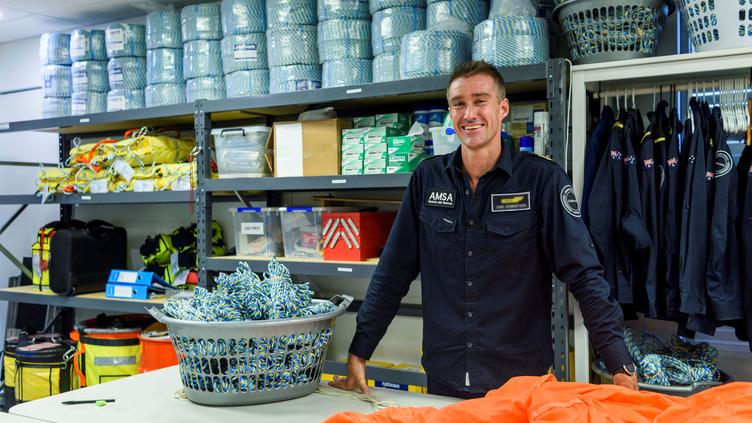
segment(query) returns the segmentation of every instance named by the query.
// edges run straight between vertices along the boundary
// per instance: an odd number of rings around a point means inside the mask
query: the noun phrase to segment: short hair
[[[449,97],[449,90],[453,82],[458,79],[478,75],[488,75],[493,79],[497,94],[500,101],[505,98],[506,94],[504,79],[500,73],[496,68],[484,61],[468,61],[457,66],[453,71],[447,89],[447,97]]]

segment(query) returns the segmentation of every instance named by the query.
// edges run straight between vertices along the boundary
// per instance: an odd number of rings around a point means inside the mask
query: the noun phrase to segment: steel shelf
[[[370,366],[366,365],[366,377],[370,379],[404,385],[426,386],[427,382],[426,375],[415,371],[403,370]],[[327,360],[324,364],[323,372],[329,374],[347,376],[347,367],[346,363]]]
[[[329,261],[280,257],[278,260],[287,267],[292,274],[299,274],[315,276],[330,276],[360,278],[370,278],[378,263],[377,259],[361,262]],[[259,257],[228,256],[224,257],[210,257],[206,259],[206,266],[208,270],[227,272],[234,272],[241,261],[249,263],[252,269],[256,271],[265,271],[269,261],[269,257]]]
[[[277,177],[255,178],[220,179],[207,180],[205,187],[208,192],[255,191],[318,191],[341,190],[398,189],[402,189],[407,186],[411,177],[410,172],[401,174],[379,175],[346,175],[303,177]]]
[[[190,191],[160,191],[158,192],[133,192],[90,194],[75,194],[69,195],[57,194],[52,198],[47,200],[44,204],[72,205],[79,204],[131,204],[154,203],[186,203],[191,201],[190,195]],[[41,204],[41,198],[34,195],[0,195],[0,204]]]
[[[54,306],[97,310],[130,313],[145,313],[146,307],[151,306],[160,307],[166,300],[164,297],[147,300],[137,300],[106,298],[104,292],[93,293],[74,296],[61,296],[49,291],[39,291],[38,287],[28,285],[11,288],[0,288],[0,300],[6,301]]]

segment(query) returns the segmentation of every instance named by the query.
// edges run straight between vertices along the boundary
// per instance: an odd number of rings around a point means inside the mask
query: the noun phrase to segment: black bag
[[[111,269],[126,269],[127,237],[125,229],[100,220],[95,220],[88,223],[85,228],[66,228],[58,230],[51,242],[50,250],[51,256],[49,267],[50,271],[50,289],[59,295],[73,295],[100,291],[104,290]]]

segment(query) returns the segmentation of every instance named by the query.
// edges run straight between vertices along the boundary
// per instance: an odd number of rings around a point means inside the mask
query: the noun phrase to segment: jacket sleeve
[[[419,170],[414,173],[406,190],[394,224],[391,229],[387,242],[371,280],[364,300],[357,315],[356,332],[349,349],[350,353],[366,360],[370,358],[397,312],[402,298],[407,294],[410,284],[419,275],[419,250],[418,217],[420,201],[420,174]]]
[[[592,342],[610,373],[620,368],[624,365],[633,362],[624,342],[623,314],[618,304],[610,295],[610,289],[588,232],[581,218],[575,195],[568,178],[559,166],[553,166],[551,172],[545,181],[539,200],[542,222],[542,241],[553,271],[557,278],[566,283],[579,304]]]

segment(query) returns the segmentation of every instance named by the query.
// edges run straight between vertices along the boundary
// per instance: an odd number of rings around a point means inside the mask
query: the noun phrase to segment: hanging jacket
[[[741,214],[738,220],[738,235],[740,243],[740,260],[742,264],[744,303],[746,330],[744,334],[749,342],[749,348],[752,353],[752,145],[747,145],[743,151],[737,169],[739,176],[739,194],[738,199],[741,210]]]
[[[640,200],[642,208],[643,221],[652,241],[649,247],[641,253],[639,262],[642,267],[644,278],[635,284],[636,293],[635,298],[641,302],[640,309],[647,317],[654,318],[658,317],[659,292],[657,278],[658,247],[657,204],[656,179],[655,175],[654,138],[653,131],[659,132],[656,121],[656,114],[651,112],[651,123],[641,140],[638,163]]]
[[[688,315],[695,314],[706,315],[706,291],[705,270],[707,258],[708,230],[707,221],[707,188],[705,146],[705,142],[703,138],[702,115],[699,103],[693,98],[690,103],[693,120],[687,122],[683,149],[686,153],[686,164],[684,188],[682,199],[682,210],[679,253],[680,257],[680,311]]]
[[[682,208],[680,204],[683,191],[683,181],[680,177],[679,136],[684,130],[683,126],[680,121],[676,109],[672,109],[669,120],[670,133],[666,142],[665,191],[665,202],[659,212],[663,217],[664,224],[663,229],[663,247],[658,251],[663,251],[663,261],[665,265],[666,307],[667,317],[672,318],[680,317],[679,308],[680,304],[679,285],[679,236]]]
[[[609,106],[605,105],[601,113],[601,117],[586,146],[584,169],[583,191],[581,208],[583,221],[589,226],[589,210],[588,205],[590,196],[597,171],[608,141],[609,134],[615,122],[613,109]]]

